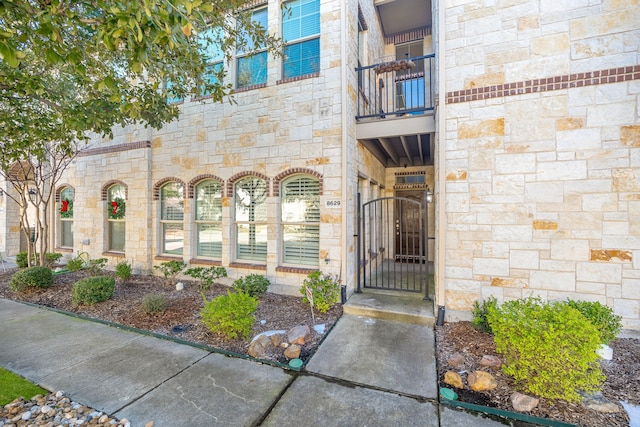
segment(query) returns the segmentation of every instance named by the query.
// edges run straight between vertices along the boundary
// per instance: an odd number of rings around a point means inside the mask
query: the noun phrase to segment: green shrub
[[[600,302],[576,301],[570,299],[565,303],[581,312],[589,321],[593,325],[598,329],[600,336],[600,343],[607,344],[612,340],[616,338],[622,328],[622,317],[614,314],[612,308],[601,304]]]
[[[9,285],[10,289],[15,292],[20,292],[25,290],[28,288],[46,288],[52,285],[53,281],[53,275],[51,270],[45,267],[39,266],[32,266],[18,271],[11,277]]]
[[[84,266],[84,260],[80,258],[76,257],[68,260],[66,265],[66,269],[71,272],[79,270],[83,268]]]
[[[309,287],[311,291],[314,305],[320,312],[325,313],[335,304],[340,301],[340,284],[330,275],[324,275],[319,271],[314,271],[308,275],[300,289],[300,292],[303,296],[303,302],[310,303],[306,296],[306,287]]]
[[[131,277],[132,273],[132,266],[126,261],[121,261],[116,265],[115,270],[115,274],[117,278],[123,281],[127,280]]]
[[[168,303],[164,295],[158,294],[147,294],[143,299],[142,303],[142,307],[145,312],[149,314],[161,313],[168,307]]]
[[[221,277],[227,277],[227,270],[223,267],[219,267],[213,266],[211,267],[196,267],[187,269],[184,274],[200,281],[200,291],[204,292],[210,289],[213,284],[215,280]]]
[[[179,273],[184,270],[187,265],[183,261],[174,260],[170,261],[164,262],[158,266],[154,266],[154,269],[158,270],[162,273],[168,285],[175,285],[176,278]]]
[[[115,279],[108,276],[92,276],[80,280],[73,285],[72,292],[72,303],[75,305],[92,305],[98,302],[105,301],[112,297],[115,287]]]
[[[484,300],[483,300],[481,304],[477,301],[474,301],[472,312],[473,317],[472,321],[472,325],[478,330],[485,333],[492,333],[491,328],[487,320],[487,313],[491,310],[497,308],[498,304],[497,299],[492,296]]]
[[[86,266],[88,272],[90,276],[100,276],[103,274],[103,270],[107,262],[107,258],[99,258],[95,259],[88,259]]]
[[[252,274],[235,280],[232,287],[237,291],[245,293],[258,298],[262,297],[266,293],[269,286],[270,282],[265,276],[257,274]]]
[[[223,295],[215,298],[207,302],[200,312],[204,324],[211,332],[224,334],[228,339],[234,339],[240,336],[248,340],[255,318],[254,314],[258,306],[258,299],[245,293],[233,293],[227,290],[227,295]]]
[[[580,401],[581,397],[578,391],[591,392],[598,390],[604,379],[597,358],[596,351],[600,343],[598,330],[577,310],[564,303],[543,303],[539,298],[528,298],[522,300],[508,301],[498,308],[488,310],[487,319],[493,332],[497,351],[504,356],[503,372],[514,378],[516,385],[526,392],[550,399],[561,399],[571,402]]]
[[[61,253],[46,253],[45,256],[45,267],[51,268],[62,258],[63,254]]]
[[[16,254],[16,263],[19,268],[24,268],[28,267],[28,253],[25,251]]]

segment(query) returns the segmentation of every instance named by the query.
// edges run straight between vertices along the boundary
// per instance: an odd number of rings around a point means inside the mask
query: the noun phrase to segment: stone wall
[[[640,37],[640,1],[450,1],[445,11],[446,49],[446,160],[446,184],[445,301],[450,318],[467,317],[473,301],[494,295],[499,301],[534,295],[553,301],[568,298],[599,301],[612,307],[627,328],[640,328],[640,129],[640,67],[637,54]]]

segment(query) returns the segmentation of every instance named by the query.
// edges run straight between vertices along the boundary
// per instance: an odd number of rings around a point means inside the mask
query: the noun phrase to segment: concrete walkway
[[[154,421],[154,427],[174,426],[283,426],[294,425],[317,426],[475,426],[488,427],[505,425],[486,418],[440,406],[437,400],[436,374],[433,331],[430,327],[344,314],[301,373],[209,352],[193,347],[143,335],[0,298],[0,365],[52,391],[63,390],[71,399],[117,417],[129,419],[134,427]]]

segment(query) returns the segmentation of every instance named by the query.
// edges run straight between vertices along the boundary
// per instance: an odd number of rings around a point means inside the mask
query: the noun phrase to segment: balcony
[[[357,124],[356,129],[357,139],[377,158],[388,167],[433,165],[433,135],[435,131],[434,110],[434,102],[435,54],[391,61],[357,68],[358,88]]]
[[[435,73],[434,64],[435,54],[381,63],[357,68],[358,84],[358,105],[356,119],[379,118],[383,119],[389,116],[402,116],[406,114],[423,114],[434,109],[434,95],[433,84]]]

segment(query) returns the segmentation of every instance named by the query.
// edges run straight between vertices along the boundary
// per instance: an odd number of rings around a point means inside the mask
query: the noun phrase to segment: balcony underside
[[[415,116],[411,115],[367,122],[361,122],[356,124],[356,135],[359,142],[369,151],[386,167],[425,166],[434,164],[434,142],[435,124],[434,115],[426,115]]]

